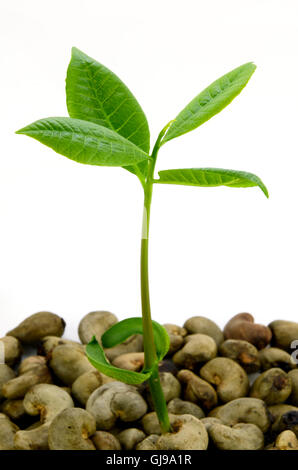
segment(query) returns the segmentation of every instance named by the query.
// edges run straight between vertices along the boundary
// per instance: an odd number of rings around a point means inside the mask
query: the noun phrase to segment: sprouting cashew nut
[[[96,430],[96,423],[94,417],[84,409],[78,408],[68,408],[59,413],[52,421],[49,427],[48,440],[50,450],[96,450],[96,448],[89,436],[93,435]]]
[[[219,423],[215,423],[210,426],[208,434],[218,449],[222,450],[259,450],[263,448],[264,444],[264,437],[262,431],[254,424],[241,423],[237,424],[232,427]]]
[[[201,377],[212,384],[217,385],[217,393],[219,397],[224,403],[246,395],[249,389],[249,383],[247,375],[243,368],[236,362],[228,358],[217,357],[205,364],[200,370]]]
[[[18,426],[11,422],[9,418],[4,414],[0,412],[0,450],[13,450],[14,448],[14,439],[15,433],[19,430]]]
[[[93,391],[97,389],[98,387],[102,385],[102,378],[100,372],[95,369],[87,372],[81,375],[73,382],[71,390],[73,395],[79,403],[85,406],[89,397]]]
[[[167,354],[170,355],[174,353],[181,348],[184,343],[184,338],[187,334],[187,330],[185,328],[181,328],[181,327],[174,324],[163,324],[164,328],[167,330],[169,337],[170,341],[170,345],[169,350]]]
[[[196,404],[192,402],[183,400],[179,398],[175,398],[170,401],[169,402],[167,407],[169,412],[173,414],[189,414],[194,416],[199,419],[204,418],[205,414],[203,410]]]
[[[135,449],[136,445],[138,444],[145,439],[146,436],[144,432],[139,429],[135,428],[128,428],[119,433],[117,436],[122,447],[126,450],[131,450]]]
[[[266,432],[271,425],[270,414],[265,404],[262,400],[255,398],[247,398],[245,397],[236,399],[214,409],[209,415],[218,419],[225,425],[232,426],[238,423],[249,423],[257,425],[261,430],[262,432]]]
[[[204,426],[200,420],[191,415],[186,414],[184,415],[171,415],[170,421],[173,431],[173,432],[164,433],[156,440],[156,448],[159,450],[206,450],[208,446],[208,434]]]
[[[96,431],[92,436],[92,441],[95,446],[97,450],[121,450],[121,445],[118,438],[111,433],[106,431]]]
[[[247,313],[241,313],[234,316],[226,325],[224,329],[224,333],[225,339],[238,339],[245,340],[254,345],[259,349],[263,348],[270,342],[272,335],[270,328],[263,325],[257,324],[254,323],[254,318],[251,314]]]
[[[133,371],[139,371],[143,368],[144,364],[144,353],[142,352],[132,352],[130,353],[122,354],[116,357],[112,362],[113,365],[119,368],[120,368]]]
[[[4,359],[6,364],[10,366],[14,366],[17,363],[21,356],[22,352],[22,347],[20,341],[16,338],[12,336],[6,336],[2,338],[0,338],[0,342],[2,342],[4,346]]]
[[[174,354],[173,359],[174,363],[179,366],[185,368],[190,369],[194,369],[197,364],[204,363],[215,357],[217,353],[217,347],[214,339],[209,336],[202,334],[197,333],[197,334],[188,335],[185,339],[185,345],[178,351]]]
[[[284,370],[287,372],[291,370],[296,368],[297,366],[292,356],[285,351],[281,349],[273,347],[265,348],[259,352],[259,356],[263,370],[267,370],[273,368],[279,368]]]
[[[211,320],[205,317],[201,316],[195,316],[190,318],[185,322],[183,326],[188,332],[188,334],[194,334],[198,333],[207,335],[213,338],[217,345],[218,346],[224,341],[224,337],[222,332],[218,325]]]
[[[87,372],[95,370],[89,361],[84,351],[70,345],[60,345],[53,350],[51,354],[51,358],[49,362],[50,367],[58,378],[66,385],[72,385],[75,380],[81,375]]]
[[[98,342],[101,343],[101,337],[105,331],[109,329],[113,325],[118,322],[117,318],[113,313],[106,311],[95,311],[89,313],[83,317],[79,324],[78,330],[78,334],[80,339],[83,344],[86,344],[90,342],[93,336],[95,336]]]
[[[161,433],[161,429],[159,421],[157,415],[155,411],[153,411],[148,413],[143,416],[141,421],[144,432],[148,435],[152,435],[152,434],[156,435],[160,435]],[[176,415],[169,413],[168,415],[170,421],[176,417],[178,417]]]
[[[217,402],[217,394],[213,387],[206,381],[197,376],[193,372],[186,369],[183,369],[178,372],[177,377],[182,384],[184,384],[184,390],[183,394],[186,401],[189,401],[197,404],[208,410],[216,406]]]
[[[176,398],[180,397],[181,391],[181,386],[179,381],[172,373],[168,372],[162,372],[159,374],[160,378],[161,387],[163,391],[164,397],[166,401],[167,402],[175,398]],[[150,392],[148,388],[146,386],[146,399],[152,409],[154,409],[153,401]]]
[[[3,386],[9,381],[15,378],[15,374],[14,370],[10,368],[7,364],[0,364],[0,401],[2,400],[4,396],[2,390]]]
[[[19,367],[19,376],[12,379],[5,383],[2,388],[2,393],[5,398],[12,399],[19,399],[25,396],[25,395],[29,390],[32,387],[37,384],[43,383],[48,384],[52,383],[52,378],[49,370],[46,364],[46,359],[41,356],[30,356],[22,361]]]
[[[48,432],[50,424],[55,417],[62,411],[67,408],[72,408],[74,405],[73,401],[69,394],[58,386],[50,384],[38,384],[30,389],[25,396],[24,401],[24,406],[25,410],[28,414],[33,416],[40,415],[40,426],[34,429],[18,431],[15,436],[15,445],[16,449],[31,450],[29,449],[43,450],[48,449]]]
[[[250,396],[255,398],[259,398],[265,401],[267,405],[272,405],[280,403],[285,402],[291,393],[292,386],[290,377],[281,369],[277,368],[273,368],[264,372],[255,380],[253,384],[250,392]]]
[[[221,356],[229,358],[237,362],[248,374],[258,372],[261,366],[261,364],[257,348],[252,344],[244,340],[234,339],[228,339],[221,344],[219,348],[219,352]]]
[[[28,317],[15,328],[7,333],[7,335],[12,336],[20,340],[24,344],[34,345],[38,343],[42,338],[49,335],[58,336],[62,336],[65,328],[65,323],[63,319],[57,315],[49,312],[39,312]]]
[[[269,328],[271,329],[272,333],[272,345],[285,350],[286,351],[293,352],[293,349],[291,349],[292,343],[298,339],[298,323],[296,322],[281,320],[275,320],[269,324]]]
[[[122,382],[114,381],[101,386],[92,393],[89,398],[86,405],[86,410],[95,417],[97,425],[97,429],[104,430],[108,430],[112,428],[116,422],[117,418],[125,422],[131,422],[139,419],[147,412],[147,405],[145,401],[134,386],[128,385]]]

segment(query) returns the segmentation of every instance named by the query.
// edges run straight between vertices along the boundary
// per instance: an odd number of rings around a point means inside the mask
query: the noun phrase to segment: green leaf
[[[269,196],[268,191],[266,187],[259,177],[251,173],[241,171],[213,168],[194,168],[192,169],[176,169],[159,171],[160,180],[154,180],[155,183],[168,184],[173,184],[205,187],[224,186],[238,188],[242,188],[258,186],[268,198]]]
[[[73,47],[71,59],[67,72],[66,84],[67,106],[70,117],[90,121],[115,131],[142,149],[145,153],[149,153],[150,143],[150,136],[148,124],[146,117],[141,107],[135,97],[126,86],[113,72],[78,49]],[[147,171],[147,161],[143,162],[131,167],[125,167],[130,171],[136,174],[140,173],[145,175]]]
[[[246,85],[256,68],[254,64],[250,62],[243,65],[231,71],[214,82],[193,99],[178,115],[172,124],[164,138],[162,144],[195,129],[225,108],[241,91]]]
[[[16,132],[18,134],[24,134],[33,138],[53,149],[58,153],[80,163],[103,166],[119,166],[132,164],[150,159],[149,156],[138,147],[115,132],[105,127],[86,121],[64,117],[52,117],[39,120],[23,128]]]
[[[138,317],[134,317],[127,319],[123,320],[117,323],[111,327],[102,335],[101,339],[103,347],[110,348],[115,346],[121,343],[131,336],[135,334],[143,334],[143,329],[142,318]],[[162,360],[168,351],[170,344],[168,333],[164,327],[158,323],[152,320],[153,331],[157,355],[158,360]]]
[[[97,369],[104,374],[115,379],[125,383],[130,384],[136,385],[148,380],[152,372],[150,371],[146,373],[131,371],[115,367],[108,362],[106,358],[103,350],[94,336],[93,336],[92,340],[87,344],[86,349],[86,354],[91,364]]]

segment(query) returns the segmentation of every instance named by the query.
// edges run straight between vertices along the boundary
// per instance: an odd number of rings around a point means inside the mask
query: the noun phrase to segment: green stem
[[[153,176],[159,144],[158,140],[152,152],[152,159],[149,164],[148,174],[144,188],[144,205],[141,250],[141,288],[142,310],[143,328],[144,350],[145,360],[144,369],[152,369],[152,375],[148,381],[153,402],[160,424],[163,433],[171,431],[171,428],[168,415],[167,406],[161,386],[158,369],[158,362],[157,358],[152,325],[151,314],[149,290],[148,257],[149,230],[150,214],[153,186]]]

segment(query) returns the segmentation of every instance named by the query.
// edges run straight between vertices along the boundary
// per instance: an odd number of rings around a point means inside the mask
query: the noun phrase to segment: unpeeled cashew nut
[[[244,397],[236,399],[214,409],[209,415],[209,416],[217,418],[223,423],[229,426],[232,426],[238,423],[251,423],[257,425],[263,432],[267,431],[271,424],[270,415],[265,403],[261,399]]]
[[[134,386],[116,381],[114,381],[98,387],[89,397],[85,409],[95,417],[97,425],[97,429],[104,430],[108,430],[112,428],[118,418],[125,422],[129,422],[137,420],[145,414],[147,410],[147,405],[145,401]]]
[[[184,342],[184,338],[187,334],[187,330],[185,328],[181,328],[181,327],[174,324],[165,324],[163,325],[166,330],[167,330],[169,337],[170,341],[170,345],[169,350],[167,354],[170,355],[174,353],[181,348]]]
[[[265,401],[267,405],[272,405],[282,403],[287,400],[287,399],[291,393],[292,387],[291,379],[282,369],[278,368],[272,368],[262,373],[253,383],[250,393],[250,397],[259,398]]]
[[[72,408],[74,405],[73,401],[69,394],[58,386],[50,384],[38,384],[30,389],[25,396],[24,401],[24,407],[27,413],[33,416],[40,415],[40,421],[41,425],[34,429],[18,431],[15,436],[15,445],[16,449],[37,449],[41,450],[48,449],[48,431],[51,421],[62,411],[67,408]]]
[[[4,396],[2,390],[3,387],[6,383],[15,378],[16,375],[13,369],[6,364],[0,364],[0,402]]]
[[[19,430],[18,426],[11,422],[9,418],[4,414],[0,412],[0,450],[10,450],[14,449],[14,437],[15,433]]]
[[[144,364],[144,353],[142,352],[132,352],[130,353],[122,354],[116,357],[112,362],[113,365],[119,368],[120,368],[133,371],[140,371],[142,368]]]
[[[175,398],[170,401],[169,402],[167,407],[169,412],[173,414],[189,414],[194,416],[199,419],[204,418],[205,414],[203,410],[196,404],[192,402],[183,400],[179,398]]]
[[[95,336],[98,342],[101,343],[101,337],[105,331],[109,329],[113,325],[118,322],[117,318],[113,313],[106,311],[95,311],[89,313],[82,318],[79,324],[78,329],[78,333],[79,337],[83,344],[86,344],[90,342],[93,336]]]
[[[7,336],[11,336],[15,337],[20,340],[24,344],[35,345],[44,337],[50,335],[58,336],[62,336],[65,328],[65,323],[63,319],[57,315],[50,312],[39,312],[28,317],[23,321],[15,328],[7,333]]]
[[[144,432],[139,429],[135,428],[129,428],[124,430],[117,435],[118,440],[119,439],[120,443],[125,450],[133,450],[139,442],[140,442],[144,440],[146,436]]]
[[[174,432],[165,433],[160,436],[159,437],[156,442],[156,448],[159,450],[206,450],[208,446],[208,434],[202,422],[198,419],[191,415],[186,414],[184,415],[172,415],[170,421],[173,431]]]
[[[59,413],[52,421],[49,427],[48,440],[50,450],[96,450],[96,448],[89,436],[93,435],[96,430],[96,423],[94,417],[84,409],[78,408],[68,408]]]
[[[119,441],[119,436],[115,437],[112,433],[105,431],[96,431],[92,436],[92,441],[95,446],[96,450],[121,450],[121,445]]]
[[[197,334],[188,335],[185,339],[185,345],[178,351],[174,355],[172,359],[175,364],[184,368],[190,369],[194,369],[196,365],[200,363],[204,363],[212,359],[216,356],[217,352],[217,347],[214,339],[209,336],[202,334],[197,333]]]
[[[224,329],[224,333],[225,339],[238,339],[245,340],[254,345],[259,349],[263,348],[270,342],[272,335],[270,328],[263,325],[257,324],[254,323],[254,318],[251,314],[247,313],[241,313],[234,316],[226,325]]]
[[[181,385],[179,381],[172,373],[168,372],[160,372],[159,377],[160,375],[160,380],[161,386],[164,396],[166,402],[168,402],[173,399],[176,398],[180,397],[181,391]],[[147,402],[151,407],[153,410],[154,408],[152,397],[150,392],[148,388],[146,388],[146,396]]]
[[[86,405],[88,399],[92,392],[102,385],[103,381],[100,372],[95,369],[84,373],[77,378],[72,384],[71,391],[73,395],[78,401],[78,402],[84,406]]]
[[[241,423],[237,424],[232,427],[219,423],[213,423],[208,430],[209,435],[217,447],[222,450],[259,450],[263,448],[264,444],[264,437],[262,432],[259,427],[253,424]]]
[[[196,403],[205,408],[209,410],[214,407],[217,403],[217,394],[213,387],[206,381],[199,377],[191,371],[183,369],[178,372],[177,377],[181,383],[185,384],[184,391],[184,399],[191,402]]]
[[[75,380],[81,375],[87,372],[95,370],[95,369],[91,364],[86,356],[85,352],[69,344],[59,345],[60,346],[55,347],[51,354],[51,358],[49,362],[50,367],[54,372],[57,377],[66,385],[72,385]]]
[[[256,347],[252,344],[244,340],[236,339],[227,339],[220,345],[219,350],[220,356],[227,357],[237,362],[248,374],[258,372],[261,366],[261,362],[259,358],[259,353]]]
[[[224,341],[224,337],[222,332],[218,325],[211,320],[205,317],[201,316],[195,316],[190,318],[185,322],[183,326],[188,332],[190,334],[198,333],[207,335],[213,338],[217,345],[218,346]]]
[[[0,338],[0,343],[1,341],[4,345],[4,359],[6,364],[10,366],[14,366],[17,363],[21,356],[22,352],[22,347],[20,341],[16,338],[12,336],[6,336],[2,338]]]
[[[290,352],[290,353],[294,351],[291,347],[293,342],[295,342],[298,338],[298,323],[296,322],[281,320],[275,320],[268,325],[272,332],[272,345],[280,348]]]
[[[288,375],[290,377],[292,384],[292,390],[291,394],[289,398],[289,401],[292,405],[297,406],[298,406],[298,369],[296,369],[289,372]]]
[[[204,365],[200,370],[201,377],[211,383],[217,386],[217,394],[223,402],[228,402],[234,399],[245,396],[249,389],[249,381],[246,373],[240,365],[231,359],[227,358],[216,357]]]

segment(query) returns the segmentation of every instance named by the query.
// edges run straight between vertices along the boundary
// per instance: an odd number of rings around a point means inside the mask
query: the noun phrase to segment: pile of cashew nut
[[[91,365],[85,353],[85,346],[95,334],[99,343],[103,333],[119,319],[108,311],[95,311],[83,317],[78,328],[80,342],[62,338],[66,324],[61,317],[50,312],[39,312],[30,316],[0,339],[4,350],[5,363],[0,363],[0,450],[212,450],[298,450],[298,354],[293,353],[293,344],[298,345],[298,323],[278,319],[267,326],[255,323],[251,314],[240,313],[229,320],[223,331],[210,319],[200,316],[191,317],[181,326],[165,324],[170,338],[170,348],[166,357],[160,364],[160,378],[168,408],[172,432],[162,434],[147,383],[135,386],[125,384],[103,375]],[[120,345],[105,350],[106,357],[114,366],[139,372],[144,364],[143,341],[141,335],[134,335]],[[36,353],[28,356],[28,349]]]

